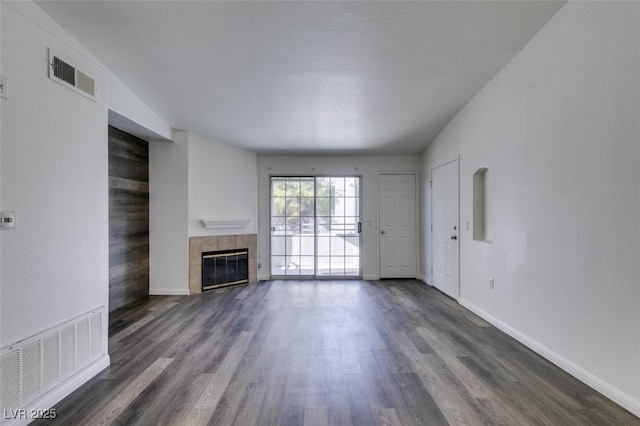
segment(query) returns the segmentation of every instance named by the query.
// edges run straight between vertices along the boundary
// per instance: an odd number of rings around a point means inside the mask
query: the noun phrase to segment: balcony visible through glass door
[[[342,277],[357,277],[361,275],[360,266],[360,178],[350,176],[344,177],[271,177],[271,276]]]

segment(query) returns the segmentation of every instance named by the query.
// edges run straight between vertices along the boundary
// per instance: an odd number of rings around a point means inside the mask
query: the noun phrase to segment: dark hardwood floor
[[[380,281],[272,281],[223,289],[188,297],[154,297],[111,313],[109,342],[112,365],[58,405],[56,424],[185,425],[189,424],[236,425],[482,425],[640,425],[639,419],[529,350],[429,286],[414,280]]]

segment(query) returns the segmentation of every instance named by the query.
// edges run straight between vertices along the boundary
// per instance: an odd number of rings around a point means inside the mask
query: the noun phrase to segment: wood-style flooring
[[[505,335],[436,290],[416,280],[389,280],[381,281],[270,281],[224,289],[188,297],[152,297],[147,301],[111,313],[109,348],[112,365],[56,406],[57,419],[45,423],[88,425],[110,424],[135,425],[499,425],[640,425],[639,419]]]

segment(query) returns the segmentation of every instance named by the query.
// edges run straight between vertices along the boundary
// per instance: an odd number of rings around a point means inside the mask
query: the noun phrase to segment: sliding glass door
[[[348,276],[360,277],[360,178],[351,176],[331,177],[285,177],[277,176],[271,178],[271,276],[342,277]]]
[[[275,276],[298,275],[314,276],[315,272],[315,179],[307,177],[271,177],[271,274]]]

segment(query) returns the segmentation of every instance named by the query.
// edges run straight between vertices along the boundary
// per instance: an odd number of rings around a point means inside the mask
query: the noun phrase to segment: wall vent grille
[[[95,80],[90,76],[81,71],[58,56],[49,49],[49,78],[54,81],[96,102],[96,93]]]
[[[78,317],[0,350],[0,412],[21,409],[59,384],[103,356],[106,349],[103,343],[103,326],[104,307]]]

